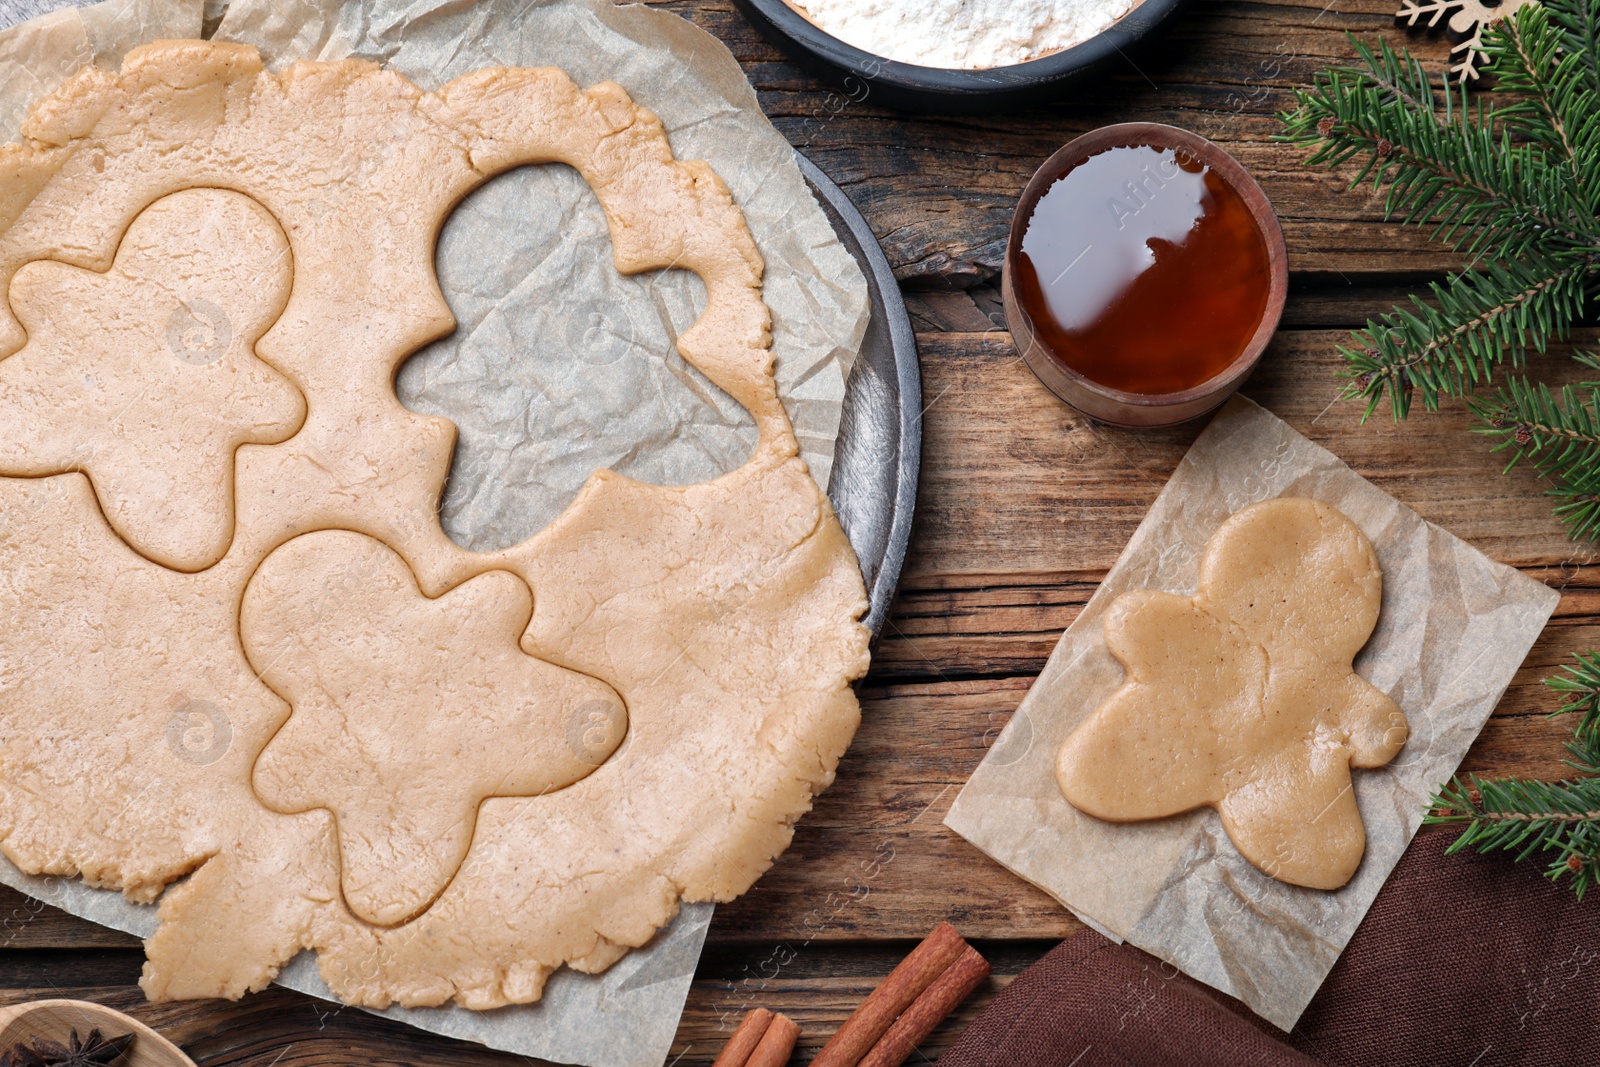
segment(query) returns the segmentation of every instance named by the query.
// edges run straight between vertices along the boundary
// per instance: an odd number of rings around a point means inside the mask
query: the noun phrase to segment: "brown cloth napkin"
[[[1277,1067],[1401,1065],[1479,1067],[1600,1063],[1600,899],[1576,900],[1569,888],[1542,879],[1537,861],[1513,865],[1505,855],[1442,854],[1455,835],[1435,831],[1417,836],[1293,1032],[1285,1036],[1237,1002],[1195,982],[1154,957],[1086,930],[1066,940],[1002,991],[939,1061],[939,1067]]]

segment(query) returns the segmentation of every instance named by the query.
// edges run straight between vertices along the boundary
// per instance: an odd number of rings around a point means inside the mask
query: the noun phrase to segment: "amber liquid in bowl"
[[[1265,315],[1271,280],[1267,246],[1245,201],[1216,172],[1179,149],[1137,145],[1105,149],[1067,168],[1043,193],[1029,216],[1018,259],[1017,296],[1049,356],[1090,380],[1129,393],[1157,395],[1176,393],[1201,385],[1226,369],[1244,352]]]

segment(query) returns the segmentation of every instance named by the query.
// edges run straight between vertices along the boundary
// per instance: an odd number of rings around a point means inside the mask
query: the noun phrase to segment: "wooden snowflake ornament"
[[[1396,20],[1411,28],[1421,26],[1429,31],[1437,30],[1448,13],[1447,34],[1452,41],[1450,74],[1462,81],[1477,79],[1483,58],[1481,37],[1485,27],[1496,21],[1510,17],[1521,7],[1533,4],[1538,0],[1501,0],[1497,3],[1489,3],[1484,0],[1402,0],[1402,8],[1396,12]]]

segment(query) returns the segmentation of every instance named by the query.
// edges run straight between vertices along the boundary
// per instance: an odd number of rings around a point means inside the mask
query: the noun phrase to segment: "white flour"
[[[1133,6],[1133,0],[787,0],[820,28],[849,44],[888,59],[923,66],[958,69],[980,69],[1024,62],[1080,43],[1106,29]]]

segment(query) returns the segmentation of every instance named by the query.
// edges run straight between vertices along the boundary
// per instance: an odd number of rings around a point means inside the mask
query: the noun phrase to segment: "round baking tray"
[[[872,315],[849,378],[828,494],[858,557],[869,593],[870,609],[864,621],[876,638],[887,620],[909,540],[920,467],[922,397],[919,359],[910,322],[891,268],[865,219],[844,192],[803,155],[796,151],[797,162],[846,249],[854,256],[867,280]]]
[[[909,539],[919,473],[922,402],[919,360],[907,313],[891,268],[866,222],[841,190],[798,152],[797,162],[841,240],[864,271],[869,290],[872,316],[847,387],[829,494],[860,561],[871,599],[865,622],[876,636],[887,620]],[[705,902],[684,904],[679,914],[645,949],[635,951],[602,975],[593,976],[566,969],[553,976],[540,1003],[501,1011],[542,1012],[559,1016],[564,1005],[576,1000],[606,1003],[607,991],[625,992],[666,980],[660,972],[705,936],[715,905]],[[0,855],[0,882],[94,922],[148,938],[155,930],[154,908],[129,902],[122,894],[51,876],[27,875]],[[411,1023],[420,1012],[434,1033],[485,1042],[477,1014],[393,1006],[373,1013]],[[274,983],[337,1002],[320,976],[314,955],[303,952],[284,966]],[[612,1000],[625,1013],[626,998]]]
[[[1105,31],[1078,45],[1025,63],[979,70],[959,70],[928,67],[892,61],[848,44],[817,27],[783,0],[732,0],[762,34],[796,60],[838,85],[849,99],[913,111],[939,113],[983,113],[1027,107],[1055,100],[1077,79],[1128,53],[1142,39],[1164,25],[1187,0],[1144,0]]]

